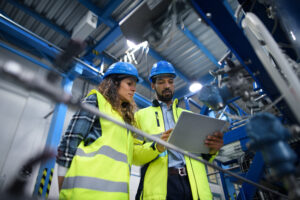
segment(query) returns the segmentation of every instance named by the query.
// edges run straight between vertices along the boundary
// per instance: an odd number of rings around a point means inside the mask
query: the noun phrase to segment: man
[[[212,199],[212,195],[209,186],[206,173],[205,166],[201,163],[173,150],[165,150],[163,146],[153,143],[152,146],[162,153],[142,168],[141,173],[141,179],[136,199],[155,199],[164,200],[196,199],[207,200]],[[174,68],[171,64],[165,61],[161,61],[153,65],[150,76],[151,86],[156,92],[157,99],[153,100],[153,105],[147,108],[139,110],[135,115],[137,124],[140,129],[147,133],[160,136],[163,140],[167,140],[171,131],[178,119],[181,113],[184,109],[178,107],[178,99],[172,100],[174,92],[174,79],[176,75]],[[210,149],[210,155],[201,155],[205,160],[212,160],[217,152],[223,145],[223,133],[217,132],[207,138],[205,143]]]

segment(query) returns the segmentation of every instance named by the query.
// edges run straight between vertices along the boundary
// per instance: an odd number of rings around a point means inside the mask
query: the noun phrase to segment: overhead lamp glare
[[[201,90],[202,86],[200,83],[196,82],[195,82],[191,84],[189,88],[190,92],[196,92],[200,90]]]
[[[129,48],[133,49],[137,48],[137,45],[133,42],[129,40],[127,40],[127,44]]]

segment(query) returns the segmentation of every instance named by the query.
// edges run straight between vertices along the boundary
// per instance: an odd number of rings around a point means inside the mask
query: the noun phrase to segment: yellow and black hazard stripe
[[[99,54],[99,52],[97,50],[93,49],[92,52],[94,55],[98,56]]]
[[[46,181],[46,180],[48,168],[45,168],[43,172],[43,173],[39,187],[38,194],[40,196],[42,196],[44,185],[45,187]],[[53,175],[53,170],[54,172],[53,167],[50,172],[50,174],[47,186],[46,195],[45,194],[46,198],[47,198],[49,194],[52,181]]]
[[[52,181],[53,176],[53,172],[54,170],[52,167],[50,174],[48,184],[47,186],[46,197],[47,198],[49,194]]]
[[[38,194],[40,197],[42,195],[44,186],[45,185],[45,181],[47,176],[47,168],[45,168],[43,172],[43,173],[39,187]]]

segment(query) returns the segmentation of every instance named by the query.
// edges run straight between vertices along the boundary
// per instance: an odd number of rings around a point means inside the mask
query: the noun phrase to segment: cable
[[[160,52],[166,49],[169,45],[173,38],[174,34],[175,30],[176,32],[177,14],[176,5],[176,1],[173,1],[171,5],[169,6],[166,14],[164,15],[166,16],[161,25],[160,26],[163,30],[161,34],[161,38],[158,39],[158,41],[152,41],[151,44],[153,46],[157,49],[156,50]],[[150,41],[151,41],[151,39],[147,39]],[[170,18],[168,17],[171,16]]]

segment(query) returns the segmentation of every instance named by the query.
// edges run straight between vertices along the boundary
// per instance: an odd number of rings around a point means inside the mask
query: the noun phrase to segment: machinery
[[[294,52],[287,56],[279,46],[263,23],[254,13],[246,13],[241,20],[242,27],[256,54],[262,63],[267,76],[269,76],[280,92],[276,97],[270,94],[268,90],[261,81],[259,75],[263,70],[245,69],[238,61],[236,65],[229,57],[230,53],[226,55],[224,68],[211,72],[216,78],[214,83],[204,86],[199,93],[199,98],[208,106],[214,110],[219,110],[232,103],[232,99],[238,97],[243,101],[250,111],[251,115],[242,118],[243,121],[250,116],[250,120],[246,120],[247,134],[250,139],[246,147],[257,152],[261,152],[266,165],[265,167],[270,169],[270,176],[275,180],[283,180],[283,184],[289,195],[289,199],[299,199],[299,181],[297,181],[299,174],[295,172],[299,165],[299,160],[295,152],[298,148],[292,150],[289,144],[294,147],[300,145],[295,143],[296,139],[290,139],[296,135],[287,129],[294,126],[299,127],[299,96],[300,92],[299,88],[299,64],[289,56],[297,55],[299,41],[294,36],[291,42]],[[294,15],[292,10],[299,5],[294,1],[288,3],[281,1],[261,1],[270,10],[271,10],[274,18],[282,23],[287,22],[286,19]],[[292,28],[294,20],[291,20],[292,25],[283,27],[288,34],[297,34],[298,30]],[[238,198],[251,198],[249,194],[249,187],[244,195],[240,193]],[[271,196],[261,195],[261,198],[276,198]],[[241,3],[242,7],[251,2],[245,1]],[[250,60],[244,64],[249,65],[252,60]],[[251,165],[248,172],[251,173]],[[278,113],[278,108],[282,110]],[[256,158],[250,160],[254,162]],[[266,179],[273,180],[270,177]],[[283,12],[287,16],[282,15]]]

